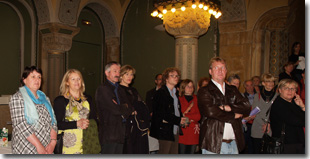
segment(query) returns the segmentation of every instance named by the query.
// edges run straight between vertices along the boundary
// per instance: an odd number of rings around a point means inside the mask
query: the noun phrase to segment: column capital
[[[45,24],[39,25],[39,31],[41,35],[42,38],[43,48],[45,50],[49,53],[54,52],[58,52],[63,53],[70,50],[72,45],[72,40],[75,35],[80,32],[80,28],[62,24],[60,23],[49,23]]]

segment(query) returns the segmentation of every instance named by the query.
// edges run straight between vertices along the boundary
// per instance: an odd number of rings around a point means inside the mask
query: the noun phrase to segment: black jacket
[[[146,93],[146,101],[145,99],[146,104],[148,107],[150,113],[154,112],[153,111],[152,103],[154,95],[156,91],[156,87],[150,90]]]
[[[125,139],[126,122],[123,120],[128,118],[134,110],[129,103],[127,99],[125,91],[119,86],[117,90],[119,99],[121,104],[116,104],[112,101],[118,101],[114,92],[115,87],[107,79],[106,82],[100,85],[96,91],[95,100],[96,98],[96,104],[100,121],[99,128],[100,126],[100,136],[102,144],[109,143],[119,143],[123,144]]]
[[[161,140],[165,140],[174,141],[173,126],[175,125],[179,125],[181,120],[181,117],[180,117],[175,116],[174,105],[174,100],[171,96],[167,86],[162,86],[155,94],[153,100],[153,111],[151,127],[150,132],[150,136]],[[180,116],[182,116],[179,99],[178,102],[178,106],[180,114]],[[178,98],[178,92],[175,93],[176,97]],[[180,135],[181,133],[181,129],[179,129]]]
[[[270,123],[273,137],[279,137],[281,136],[282,124],[285,124],[285,137],[284,142],[288,144],[305,144],[305,135],[303,129],[305,125],[305,112],[301,110],[301,108],[300,107],[296,105],[294,101],[290,102],[289,102],[278,96],[274,102],[271,107],[270,114]]]

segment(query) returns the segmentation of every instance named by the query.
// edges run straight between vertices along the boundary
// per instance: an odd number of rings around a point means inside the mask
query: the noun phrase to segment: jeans
[[[233,140],[233,141],[229,143],[223,142],[222,142],[220,154],[238,154],[238,150],[235,140]],[[212,152],[211,152],[205,149],[202,149],[202,154],[217,154]]]

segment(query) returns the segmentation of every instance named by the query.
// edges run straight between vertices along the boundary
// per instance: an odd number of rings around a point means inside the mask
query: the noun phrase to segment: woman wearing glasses
[[[297,82],[293,80],[289,79],[282,79],[279,84],[279,95],[276,99],[272,105],[270,113],[270,122],[272,133],[272,137],[280,138],[283,125],[285,125],[284,128],[285,135],[284,140],[284,148],[283,153],[290,154],[305,154],[305,135],[303,129],[305,125],[305,105],[299,95],[296,94],[298,86]]]

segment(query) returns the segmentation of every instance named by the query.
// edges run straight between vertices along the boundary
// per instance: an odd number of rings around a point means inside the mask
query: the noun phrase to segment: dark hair
[[[121,66],[118,62],[114,61],[111,61],[107,63],[105,67],[105,71],[110,71],[110,67],[115,64],[116,65],[117,65],[121,67]]]
[[[285,71],[285,67],[290,66],[288,65],[293,65],[294,67],[294,62],[288,61],[290,62],[285,63],[282,68],[283,70],[284,71]]]
[[[160,73],[155,76],[155,80],[157,80],[157,77],[163,74]]]
[[[20,80],[20,81],[23,87],[25,84],[23,81],[25,79],[29,76],[29,74],[33,72],[34,71],[38,72],[42,77],[42,70],[39,68],[35,66],[26,66],[22,74],[22,76]]]
[[[294,42],[291,49],[291,54],[294,54],[295,50],[294,47],[295,49],[296,45],[300,45],[301,47],[301,43],[299,42]]]
[[[184,96],[185,94],[185,88],[189,83],[193,83],[193,90],[194,88],[193,93],[195,92],[195,88],[194,83],[193,81],[189,79],[184,79],[186,80],[182,80],[181,84],[180,82],[179,91],[179,96]]]
[[[227,80],[229,82],[229,84],[232,80],[237,79],[240,81],[240,78],[238,74],[233,74],[229,76]]]
[[[166,85],[166,79],[170,78],[169,77],[169,73],[172,72],[176,71],[179,76],[181,76],[181,73],[179,69],[174,67],[169,67],[171,68],[166,68],[162,74],[162,84],[163,86]]]
[[[207,77],[203,77],[199,79],[201,80],[198,81],[198,83],[199,88],[202,87],[203,82],[205,81],[209,82],[210,80],[211,79]]]

